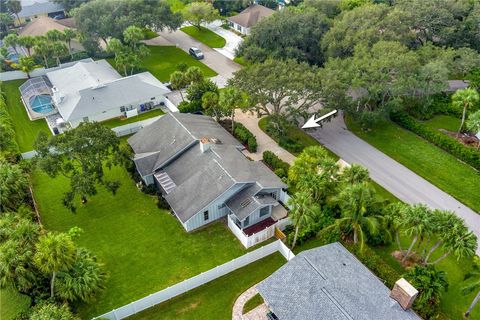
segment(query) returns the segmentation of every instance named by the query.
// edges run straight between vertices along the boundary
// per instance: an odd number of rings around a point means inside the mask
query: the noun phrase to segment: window
[[[155,97],[153,97],[149,99],[154,100],[155,100]]]
[[[89,120],[89,118],[88,117],[84,117],[83,120],[83,122],[88,122]]]
[[[209,212],[207,209],[206,212],[205,210],[203,214],[204,218],[204,222],[205,221],[209,220]]]
[[[226,205],[227,204],[223,203],[219,205],[218,204],[218,208],[219,210],[225,207]]]
[[[125,111],[125,106],[121,106],[123,107],[120,107],[120,112],[125,112],[126,110]]]
[[[264,207],[260,209],[260,213],[259,216],[262,217],[268,214],[269,214],[269,207]]]
[[[241,32],[242,31],[242,27],[239,25],[237,25],[237,30]]]

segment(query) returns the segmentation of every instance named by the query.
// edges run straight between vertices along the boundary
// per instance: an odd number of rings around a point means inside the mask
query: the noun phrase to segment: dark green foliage
[[[15,162],[19,160],[20,154],[19,147],[16,141],[14,127],[12,121],[8,112],[4,95],[0,84],[0,158],[3,157],[11,162]]]
[[[179,111],[182,113],[192,113],[196,112],[201,111],[201,104],[184,101],[182,101],[178,106]]]
[[[290,165],[282,160],[276,155],[273,152],[269,151],[265,151],[263,154],[263,162],[271,169],[281,178],[286,178],[288,175],[288,171],[290,167]]]
[[[409,104],[407,108],[407,112],[415,118],[423,120],[427,120],[433,118],[435,115],[440,114],[451,115],[451,116],[460,118],[462,114],[462,110],[452,105],[451,100],[451,95],[447,94],[436,94],[431,97],[431,101],[427,109],[421,101],[413,101]]]
[[[423,125],[404,112],[391,113],[391,119],[401,126],[415,133],[435,145],[450,153],[454,156],[470,165],[475,169],[480,170],[480,152],[472,148],[466,146],[460,143],[455,139],[440,132],[435,131]]]
[[[252,152],[253,153],[257,151],[257,143],[256,138],[243,124],[235,122],[235,129],[234,136],[243,143],[243,144],[247,146],[248,151]]]
[[[156,203],[158,208],[161,209],[171,211],[171,207],[170,206],[163,196],[159,193],[158,192],[158,197]]]
[[[262,20],[253,27],[250,34],[242,44],[238,51],[238,56],[243,56],[247,61],[258,62],[266,60],[268,56],[278,59],[286,59],[290,58],[295,59],[313,64],[321,65],[324,61],[323,53],[320,47],[320,41],[323,35],[329,29],[329,22],[327,17],[321,13],[315,10],[305,10],[291,9],[287,8],[266,19]]]
[[[316,236],[319,232],[321,230],[334,223],[334,218],[330,215],[332,214],[327,207],[326,210],[322,211],[320,215],[316,216],[314,220],[310,223],[303,226],[299,231],[296,242],[296,245],[302,245],[306,241]],[[335,242],[340,240],[340,233],[330,230],[324,236],[322,234],[322,241],[326,241],[324,244]],[[287,236],[287,242],[290,246],[293,241],[295,232],[290,232]]]

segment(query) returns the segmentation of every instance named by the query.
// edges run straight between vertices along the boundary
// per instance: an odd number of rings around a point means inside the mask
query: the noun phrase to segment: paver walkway
[[[279,158],[291,165],[296,157],[278,145],[276,141],[275,141],[261,130],[258,126],[259,118],[249,113],[244,113],[237,110],[235,114],[235,121],[242,123],[242,124],[256,136],[258,147],[256,153],[251,153],[246,150],[243,153],[254,160],[261,160],[264,151],[269,150],[276,154]]]
[[[261,320],[266,319],[266,314],[268,310],[266,306],[263,303],[263,307],[261,305],[247,313],[246,315],[243,315],[243,308],[247,301],[248,301],[259,292],[256,287],[258,285],[256,284],[248,289],[239,296],[235,302],[232,311],[232,320]],[[263,318],[262,316],[263,313]]]
[[[386,155],[363,140],[359,138],[347,129],[342,116],[338,116],[330,122],[324,123],[322,128],[306,131],[308,133],[326,147],[349,163],[357,163],[365,167],[369,170],[371,178],[401,200],[411,204],[419,203],[423,203],[432,208],[455,211],[457,215],[464,219],[467,225],[477,236],[480,243],[480,216],[471,209],[404,166]],[[480,253],[479,247],[476,254]]]

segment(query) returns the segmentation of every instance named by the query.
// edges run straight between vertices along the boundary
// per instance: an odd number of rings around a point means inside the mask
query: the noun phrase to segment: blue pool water
[[[39,95],[30,98],[30,105],[33,111],[39,113],[48,113],[52,111],[54,109],[52,103],[52,98],[48,95]]]

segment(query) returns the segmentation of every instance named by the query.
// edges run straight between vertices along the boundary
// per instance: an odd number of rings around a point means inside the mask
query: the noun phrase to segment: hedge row
[[[235,125],[234,136],[247,147],[248,151],[252,152],[253,153],[257,151],[257,147],[258,147],[256,139],[256,137],[244,126],[241,123],[235,122]]]
[[[0,157],[4,158],[10,162],[16,162],[19,160],[20,156],[19,146],[18,145],[15,138],[15,131],[9,114],[6,108],[6,103],[4,94],[0,94]],[[0,86],[0,93],[1,91],[1,84]]]
[[[288,171],[290,167],[290,165],[282,160],[276,155],[272,152],[270,151],[267,151],[263,152],[263,159],[264,163],[273,170],[275,174],[281,178],[287,178],[288,176]]]
[[[398,124],[406,129],[410,130],[431,143],[439,147],[478,170],[480,170],[480,152],[472,148],[466,146],[460,143],[455,139],[449,136],[426,127],[404,112],[391,113],[391,119]]]

